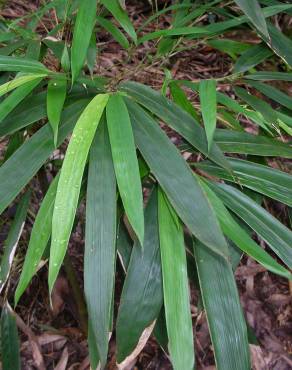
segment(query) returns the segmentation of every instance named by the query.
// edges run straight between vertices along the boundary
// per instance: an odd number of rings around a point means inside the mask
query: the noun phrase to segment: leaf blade
[[[133,133],[129,116],[128,111],[123,99],[120,95],[112,95],[109,100],[106,110],[107,122],[113,160],[119,191],[127,216],[139,240],[141,245],[143,245],[144,231],[143,197],[138,163]]]
[[[49,288],[51,293],[64,257],[72,228],[78,200],[82,177],[88,153],[97,127],[99,123],[104,109],[107,103],[109,96],[108,94],[100,94],[91,100],[81,115],[77,122],[72,135],[63,164],[58,185],[57,195],[55,202],[52,223],[52,240],[50,252],[49,279]]]

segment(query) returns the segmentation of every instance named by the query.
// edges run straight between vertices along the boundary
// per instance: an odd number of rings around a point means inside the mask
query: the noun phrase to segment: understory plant
[[[151,335],[155,336],[177,370],[195,369],[194,332],[190,304],[190,280],[199,292],[200,309],[206,313],[217,369],[222,370],[246,370],[251,369],[247,325],[241,306],[234,273],[243,255],[247,255],[272,273],[291,280],[292,256],[292,232],[268,210],[271,200],[281,203],[288,213],[292,203],[292,176],[280,165],[292,157],[292,149],[289,140],[292,130],[292,99],[284,90],[285,84],[292,81],[292,39],[280,30],[275,18],[291,16],[292,6],[289,2],[263,0],[207,1],[166,1],[161,8],[153,1],[153,12],[137,30],[131,22],[124,2],[116,0],[53,0],[40,7],[37,12],[15,20],[1,19],[0,47],[0,137],[4,149],[0,170],[0,213],[5,217],[8,208],[17,208],[5,243],[1,261],[0,288],[3,294],[1,327],[3,369],[20,369],[17,347],[17,331],[11,306],[16,306],[38,270],[48,265],[48,287],[51,294],[61,268],[70,257],[67,253],[71,233],[85,213],[84,270],[84,293],[88,320],[83,328],[88,338],[91,368],[106,367],[109,340],[113,332],[116,340],[116,358],[121,370],[137,357]],[[206,45],[227,55],[232,61],[232,70],[220,77],[206,78],[198,72],[196,80],[177,80],[172,76],[171,63],[182,52],[200,46]],[[113,38],[125,52],[125,59],[112,77],[101,76],[95,66],[103,51],[102,43],[96,43],[101,33]],[[166,73],[160,92],[138,82],[140,73],[149,67],[160,68]],[[33,223],[23,264],[17,246],[26,218]],[[115,280],[117,264],[123,268],[124,277],[119,305],[115,310]],[[36,178],[41,185],[43,196],[37,214],[30,209],[30,198],[36,187]],[[150,52],[129,70],[129,62],[141,45],[151,45]],[[38,26],[46,14],[54,15],[46,32],[38,30]],[[170,20],[169,27],[153,30],[157,20],[166,14]],[[196,104],[188,99],[188,89],[199,98]],[[245,41],[242,35],[251,34],[253,42]],[[235,29],[240,40],[230,36]],[[13,301],[15,275],[18,280]]]

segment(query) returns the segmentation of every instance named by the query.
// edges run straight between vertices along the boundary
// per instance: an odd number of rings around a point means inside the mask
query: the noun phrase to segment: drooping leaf
[[[145,234],[144,247],[143,251],[137,242],[134,244],[126,277],[122,292],[116,327],[117,339],[117,361],[120,363],[133,352],[144,330],[152,324],[157,317],[161,308],[163,299],[161,269],[158,226],[157,191],[154,190],[148,202],[145,212]]]
[[[105,7],[114,17],[129,36],[130,36],[136,44],[137,40],[137,36],[134,28],[126,12],[122,9],[118,0],[110,0],[112,1],[105,0],[101,0],[101,2]]]
[[[5,118],[0,123],[0,136],[10,135],[22,128],[23,128],[33,123],[38,121],[46,116],[46,93],[41,93],[39,94],[28,97],[21,103]]]
[[[249,85],[253,87],[262,93],[266,96],[282,105],[283,106],[291,110],[292,110],[292,97],[291,97],[280,90],[270,85],[255,81],[248,81]]]
[[[242,192],[231,186],[225,184],[221,184],[210,182],[208,182],[208,186],[213,190],[228,208],[230,209],[247,224],[262,238],[290,269],[292,268],[292,251],[291,247],[292,243],[292,232],[268,212],[249,197]]]
[[[0,215],[4,210],[9,205],[22,189],[32,178],[49,157],[54,150],[54,146],[51,137],[51,129],[48,123],[47,125],[42,128],[29,139],[0,167],[0,176],[1,180],[0,185]],[[58,145],[62,143],[67,135],[71,132],[77,119],[89,100],[86,99],[76,102],[66,109],[62,117],[62,124],[60,127]],[[17,177],[15,177],[15,173],[17,173]]]
[[[0,294],[9,276],[9,274],[14,258],[19,239],[22,233],[27,213],[29,202],[30,197],[30,193],[28,191],[23,197],[19,203],[17,209],[14,219],[12,223],[6,240],[4,243],[4,251],[3,255],[1,259],[0,270]]]
[[[269,157],[270,156],[289,158],[292,158],[292,147],[289,143],[285,143],[278,140],[269,138],[264,136],[250,134],[246,132],[241,132],[224,129],[216,129],[214,139],[224,153],[236,153],[248,155],[265,156]]]
[[[282,72],[274,72],[258,71],[260,72],[255,72],[245,76],[245,78],[253,80],[264,81],[274,81],[272,80],[281,81],[292,82],[292,73],[286,72],[288,73]]]
[[[55,203],[52,221],[52,240],[50,252],[49,279],[49,287],[51,292],[56,279],[64,257],[72,229],[78,200],[83,173],[88,153],[95,134],[96,129],[100,121],[104,109],[107,103],[109,96],[108,94],[100,94],[93,98],[82,113],[73,131],[71,140],[68,146],[61,171]]]
[[[112,36],[123,48],[128,49],[129,47],[129,42],[122,32],[110,21],[102,17],[98,16],[97,18],[97,22],[112,35]]]
[[[270,38],[268,39],[267,40],[265,36],[263,36],[264,39],[274,52],[282,58],[287,65],[291,67],[292,65],[292,40],[282,32],[279,29],[269,22],[268,23],[268,29]]]
[[[216,128],[217,112],[216,85],[216,80],[202,80],[200,83],[200,100],[202,115],[204,123],[208,144],[208,151],[210,151],[213,141],[214,132]]]
[[[292,205],[292,176],[284,172],[270,167],[244,160],[234,158],[229,160],[235,176],[231,176],[228,172],[208,161],[198,163],[197,167],[211,175],[229,181],[234,182],[277,200],[290,206]]]
[[[200,242],[194,243],[194,251],[201,292],[213,346],[217,370],[249,370],[251,367],[246,325],[240,304],[237,288],[231,265],[228,261],[219,256],[216,256],[213,252]]]
[[[58,133],[58,129],[64,104],[66,98],[67,82],[66,80],[56,79],[57,80],[51,79],[48,85],[47,96],[47,113],[50,125],[51,125],[53,133],[53,137],[54,145],[57,146]]]
[[[266,46],[262,43],[261,44],[255,45],[246,51],[239,57],[234,66],[234,72],[239,73],[243,73],[249,70],[273,55],[273,52]]]
[[[30,74],[32,75],[21,76],[14,79],[0,86],[0,97],[11,91],[20,86],[33,81],[36,80],[40,81],[42,78],[46,76],[46,74]]]
[[[210,201],[218,219],[221,227],[225,235],[237,245],[240,249],[262,265],[266,268],[272,272],[289,279],[292,279],[292,274],[288,271],[258,245],[248,234],[235,220],[225,207],[223,203],[209,187],[202,181],[199,182],[206,193]]]
[[[87,303],[89,318],[99,355],[102,367],[106,365],[107,358],[108,344],[109,336],[115,272],[116,250],[116,182],[108,135],[105,119],[103,119],[96,132],[90,153],[86,207],[86,226],[84,266],[84,279],[85,295]]]
[[[52,223],[52,218],[54,205],[59,177],[59,175],[57,175],[51,184],[42,202],[34,223],[31,233],[30,239],[19,281],[15,294],[15,305],[16,305],[29,284],[32,278],[35,274],[49,240],[51,235]]]
[[[134,131],[135,141],[143,157],[149,166],[151,171],[155,176],[180,218],[193,234],[201,240],[204,240],[207,246],[215,252],[224,256],[225,254],[226,245],[215,216],[205,196],[187,164],[177,149],[171,142],[166,135],[160,128],[156,121],[152,118],[140,107],[127,99],[127,103]],[[208,219],[208,224],[205,223]]]
[[[269,34],[265,18],[261,8],[258,1],[256,0],[234,0],[237,4],[251,21],[258,31],[259,31],[268,38],[269,38]]]
[[[227,159],[215,144],[209,152],[206,136],[204,130],[196,120],[181,108],[151,88],[141,84],[133,82],[126,82],[121,85],[121,89],[123,90],[140,104],[156,115],[176,131],[198,150],[207,156],[216,163],[227,169],[230,169]]]
[[[2,370],[20,370],[21,368],[20,353],[20,349],[18,336],[18,332],[16,324],[16,320],[12,313],[11,314],[11,309],[7,302],[2,309],[1,320],[1,350]]]
[[[192,27],[188,26],[190,27],[181,27],[166,29],[159,30],[149,33],[145,34],[145,35],[138,39],[138,43],[141,44],[147,41],[155,39],[162,37],[175,36],[192,35],[197,34],[203,36],[209,32],[204,28],[202,27]]]
[[[71,52],[71,61],[72,79],[72,83],[74,83],[78,77],[86,58],[87,50],[89,45],[93,30],[96,19],[96,10],[97,4],[96,0],[83,0],[79,2],[79,7],[76,20],[73,34],[73,38]]]
[[[188,99],[186,94],[185,93],[179,85],[179,84],[174,81],[172,81],[169,85],[172,97],[175,103],[191,115],[197,121],[199,121],[199,116],[191,102]]]
[[[21,57],[17,57],[3,56],[0,55],[0,71],[9,71],[20,72],[38,74],[46,75],[50,72],[49,71],[43,64],[37,61]]]
[[[160,190],[158,196],[158,206],[159,234],[162,270],[163,282],[163,292],[166,323],[169,341],[169,350],[173,367],[176,370],[184,369],[187,370],[193,370],[195,361],[192,324],[190,308],[190,295],[188,283],[186,253],[184,245],[183,230],[179,220],[163,192]]]
[[[2,122],[13,110],[22,100],[26,98],[26,96],[30,94],[35,87],[40,83],[42,79],[40,78],[32,81],[28,82],[21,86],[20,86],[13,91],[7,98],[0,103],[0,122]]]
[[[111,96],[107,105],[106,110],[107,122],[112,153],[116,176],[120,195],[128,218],[142,246],[143,245],[144,233],[143,199],[139,169],[134,140],[130,119],[126,106],[121,95],[116,94]]]

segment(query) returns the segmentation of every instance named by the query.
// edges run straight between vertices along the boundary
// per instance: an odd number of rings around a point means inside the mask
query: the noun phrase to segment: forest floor
[[[87,343],[79,321],[76,303],[72,297],[72,291],[64,270],[57,282],[53,297],[53,309],[50,308],[47,286],[47,269],[45,265],[38,273],[16,309],[21,337],[21,352],[23,369],[53,369],[62,370],[69,369],[84,370],[89,368],[89,363]],[[248,258],[243,258],[236,272],[236,278],[245,315],[249,324],[253,341],[251,347],[253,367],[256,370],[288,370],[292,368],[292,288],[287,281],[268,272],[262,267]],[[143,44],[128,62],[124,51],[106,33],[98,34],[98,49],[103,51],[98,55],[96,69],[100,75],[119,78],[122,69],[135,80],[147,84],[156,89],[160,89],[165,76],[164,68],[171,70],[172,76],[178,79],[195,80],[200,78],[221,77],[229,74],[232,68],[231,58],[203,43],[198,42],[192,49],[178,54],[158,65],[151,63],[141,67],[141,60],[153,53],[153,45]],[[196,289],[192,286],[192,309],[198,369],[211,370],[215,369],[212,349],[205,314],[198,310]],[[172,368],[167,356],[160,348],[155,339],[151,338],[133,365],[133,369],[165,370]],[[83,270],[84,226],[82,212],[80,212],[80,221],[71,239],[69,252],[80,286],[82,286]],[[36,10],[40,1],[9,0],[0,12],[5,19],[16,19]],[[137,28],[152,11],[147,3],[139,2],[137,6],[129,1],[128,9]],[[16,284],[19,274],[19,269],[27,244],[31,227],[29,222],[21,238],[18,258],[19,262],[14,270]],[[267,207],[276,217],[288,223],[286,211],[275,202],[270,202]],[[243,34],[235,31],[228,37],[249,42],[257,42],[253,34],[247,32]],[[115,337],[114,332],[110,343],[109,364],[108,369],[115,369]],[[34,198],[36,210],[42,194],[37,179],[33,183],[35,190]],[[122,270],[118,267],[117,274],[116,298],[117,304],[123,277]],[[44,27],[50,27],[53,18],[51,13],[39,26],[40,34]],[[160,18],[160,29],[168,25],[169,20],[166,16]],[[198,104],[197,96],[193,93],[187,92],[194,105]],[[233,95],[229,84],[221,84],[220,88]],[[248,122],[242,121],[248,131],[252,131],[256,129]],[[0,245],[7,231],[5,227],[0,230]],[[174,142],[180,139],[170,133]],[[54,64],[53,56],[47,63]],[[158,25],[151,24],[149,30]],[[8,220],[10,215],[8,210],[6,216]]]

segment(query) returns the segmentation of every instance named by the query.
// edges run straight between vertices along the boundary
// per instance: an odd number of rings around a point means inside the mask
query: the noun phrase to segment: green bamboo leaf
[[[248,50],[252,47],[250,44],[233,40],[222,38],[218,39],[215,39],[208,41],[208,45],[224,53],[227,53],[231,58],[235,59],[237,54],[242,54]]]
[[[190,308],[190,297],[187,272],[187,264],[184,244],[183,229],[177,216],[162,191],[159,191],[158,200],[159,233],[163,284],[164,305],[165,311],[166,323],[169,341],[169,350],[173,367],[176,370],[193,370],[195,361],[192,324]]]
[[[266,166],[252,162],[233,158],[229,160],[233,170],[234,176],[231,176],[228,172],[208,161],[204,161],[197,164],[196,166],[210,175],[229,181],[238,183],[242,186],[245,186],[255,191],[277,200],[290,206],[292,206],[292,176],[282,171]]]
[[[216,367],[219,370],[250,370],[251,366],[246,324],[240,304],[237,288],[230,262],[215,255],[204,245],[197,241],[194,245],[194,251],[202,297],[207,316],[210,333],[215,355]]]
[[[53,131],[53,135],[54,145],[57,146],[58,132],[58,128],[60,123],[61,115],[65,101],[66,97],[67,89],[67,81],[59,79],[51,79],[48,85],[47,94],[47,113],[48,119]]]
[[[278,72],[271,72],[262,71],[258,72],[255,72],[251,74],[245,76],[245,78],[253,80],[264,81],[274,81],[272,80],[281,81],[292,82],[292,73]]]
[[[244,101],[263,116],[266,122],[272,127],[277,124],[277,120],[278,118],[276,113],[272,108],[266,101],[262,100],[251,94],[244,89],[239,87],[235,87],[234,91],[238,97]]]
[[[51,235],[52,223],[52,218],[54,205],[59,177],[59,175],[57,175],[51,184],[42,202],[34,223],[31,233],[31,235],[20,277],[15,294],[15,306],[17,305],[20,298],[26,289],[36,272]]]
[[[236,113],[240,113],[247,117],[247,118],[252,120],[255,123],[271,134],[273,133],[268,129],[268,124],[260,113],[255,111],[250,110],[242,106],[235,100],[231,98],[227,95],[219,92],[217,92],[217,100],[219,104],[223,104],[225,106],[230,110]],[[192,82],[186,81],[182,81],[180,82],[190,88],[194,91],[198,92],[199,88],[198,84]],[[213,159],[212,159],[215,163],[220,164]],[[211,159],[210,154],[209,157]]]
[[[104,6],[114,17],[129,36],[130,36],[136,44],[137,40],[137,36],[134,28],[126,12],[122,9],[118,0],[110,0],[112,1],[105,0],[101,0],[101,2]]]
[[[151,195],[145,211],[145,231],[144,250],[142,250],[137,241],[134,245],[131,256],[124,285],[122,292],[116,327],[117,343],[117,360],[119,364],[134,351],[144,330],[152,324],[158,316],[163,302],[162,282],[159,243],[158,220],[157,197],[156,188]]]
[[[290,269],[292,268],[292,251],[291,247],[292,243],[292,232],[286,227],[263,208],[242,192],[228,185],[208,182],[208,186],[213,190],[228,208],[230,209],[247,224],[262,238]]]
[[[133,134],[130,119],[126,106],[121,95],[115,94],[110,97],[106,110],[107,122],[115,171],[120,195],[128,218],[139,240],[141,245],[143,245],[144,231],[143,197],[137,157]]]
[[[127,103],[132,123],[136,143],[142,155],[163,189],[167,195],[169,200],[179,216],[184,223],[195,236],[204,241],[207,246],[220,255],[225,256],[227,247],[224,239],[214,214],[205,196],[187,164],[176,148],[161,129],[155,120],[151,117],[140,107],[128,99]],[[208,224],[205,223],[208,219]]]
[[[237,73],[243,73],[247,71],[256,66],[274,54],[273,53],[264,43],[260,43],[262,44],[255,45],[253,46],[242,54],[237,60],[234,66],[234,72]]]
[[[282,33],[279,29],[269,22],[268,23],[268,29],[270,37],[268,40],[264,34],[263,38],[275,53],[283,59],[285,63],[287,63],[291,68],[292,64],[292,39]]]
[[[108,94],[100,94],[93,98],[82,113],[75,126],[64,160],[59,180],[52,221],[52,240],[50,252],[49,279],[49,288],[51,292],[59,271],[66,252],[66,250],[72,229],[78,200],[83,173],[88,153],[95,134],[96,129],[100,121],[104,109],[107,103],[109,96]]]
[[[13,80],[6,83],[0,86],[0,97],[11,91],[20,86],[35,80],[39,80],[46,76],[46,74],[33,74],[35,75],[30,75],[22,76],[18,77]]]
[[[55,148],[51,139],[51,128],[48,123],[36,133],[21,146],[0,168],[0,176],[1,180],[0,185],[0,215],[4,210],[9,205],[22,189],[32,178],[46,161],[53,152]],[[60,127],[59,133],[58,146],[62,143],[66,137],[72,130],[77,119],[89,100],[85,99],[73,104],[64,111],[62,117],[62,123]],[[15,177],[15,173],[17,173],[17,177]]]
[[[252,155],[269,157],[270,156],[289,158],[292,158],[292,145],[288,143],[284,143],[278,140],[269,138],[264,136],[256,135],[251,134],[244,132],[233,131],[225,129],[216,129],[214,139],[223,152],[231,153],[248,154]]]
[[[4,119],[0,123],[0,136],[10,135],[25,127],[42,119],[46,117],[46,93],[42,93],[28,97],[21,103]]]
[[[5,100],[0,103],[0,122],[2,122],[21,101],[27,97],[37,85],[41,82],[42,78],[41,78],[28,82],[14,90]]]
[[[207,138],[208,144],[208,151],[210,151],[213,141],[214,132],[216,128],[217,112],[216,85],[216,80],[203,80],[200,82],[200,86],[199,90],[201,109]]]
[[[79,2],[79,7],[76,20],[73,34],[73,38],[71,52],[72,83],[74,83],[78,77],[83,66],[86,58],[87,52],[95,23],[96,19],[96,14],[97,4],[96,0],[83,0]]]
[[[283,106],[291,110],[292,110],[292,97],[291,97],[280,90],[270,85],[255,81],[248,81],[248,84],[256,89],[262,93],[266,96],[282,105]]]
[[[16,324],[16,320],[12,313],[7,302],[2,309],[1,320],[1,350],[2,370],[21,370],[20,351],[17,326]]]
[[[194,107],[190,101],[188,99],[186,94],[179,85],[179,84],[174,81],[171,81],[169,85],[170,91],[174,102],[184,110],[190,114],[196,121],[200,121],[200,118]]]
[[[248,234],[244,229],[239,226],[239,225],[225,207],[223,203],[209,187],[201,180],[200,183],[210,201],[218,219],[221,227],[224,234],[237,245],[240,249],[265,267],[265,268],[274,273],[291,280],[292,276],[290,272],[288,271],[282,266],[255,242]]]
[[[128,268],[132,251],[133,245],[132,239],[131,239],[124,223],[121,218],[120,220],[117,235],[117,252],[124,272],[126,272]]]
[[[208,151],[208,146],[206,136],[204,130],[196,120],[181,108],[163,96],[158,92],[144,85],[133,82],[126,82],[121,85],[121,89],[134,99],[140,104],[153,113],[176,131],[198,150],[207,156],[213,161],[226,169],[230,169],[228,161],[216,145],[213,145],[210,151]]]
[[[0,56],[0,71],[5,71],[20,72],[38,74],[47,75],[50,71],[41,63],[32,59],[28,59],[21,57]]]
[[[102,366],[105,366],[107,360],[108,344],[111,321],[111,312],[113,293],[115,272],[116,250],[116,182],[109,141],[105,119],[101,121],[94,139],[90,153],[86,208],[86,226],[85,249],[84,274],[84,287],[88,310],[89,318]]]
[[[250,20],[256,28],[259,31],[268,38],[269,38],[269,34],[265,18],[261,8],[257,0],[234,0],[237,4],[242,10]]]
[[[17,209],[14,219],[11,226],[6,240],[4,243],[4,253],[1,259],[0,270],[0,294],[9,276],[9,274],[14,258],[19,239],[22,233],[26,217],[29,204],[30,194],[28,191],[24,196],[19,203]]]
[[[129,47],[129,42],[122,32],[110,21],[102,17],[98,16],[97,18],[97,22],[108,32],[112,35],[112,36],[123,48],[128,49]]]
[[[196,34],[203,36],[207,34],[208,34],[208,32],[205,28],[201,27],[194,27],[188,26],[190,27],[179,27],[167,29],[158,30],[147,34],[138,39],[138,44],[141,44],[147,41],[148,41],[162,37],[177,36],[193,35]]]

